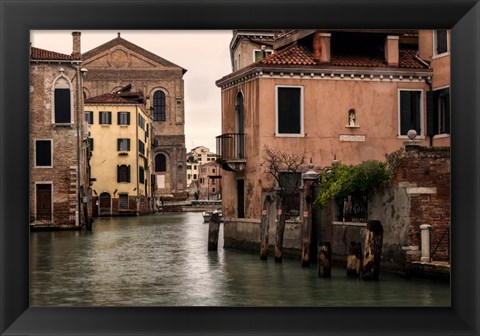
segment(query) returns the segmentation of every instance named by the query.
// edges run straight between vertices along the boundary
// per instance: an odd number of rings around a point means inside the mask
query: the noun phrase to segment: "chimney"
[[[318,31],[315,31],[313,38],[313,48],[314,60],[320,63],[330,63],[331,59],[330,46],[330,40],[331,34]]]
[[[80,39],[81,33],[79,32],[72,32],[73,42],[73,47],[72,56],[76,58],[80,58],[81,56],[81,46]]]
[[[399,36],[387,36],[386,40],[385,41],[385,58],[388,66],[393,66],[397,67],[399,64]]]

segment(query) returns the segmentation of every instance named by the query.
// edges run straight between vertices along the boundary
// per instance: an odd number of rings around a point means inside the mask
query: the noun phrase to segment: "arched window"
[[[166,110],[165,97],[165,93],[159,90],[154,93],[153,98],[153,117],[154,121],[166,121]]]
[[[69,124],[73,122],[72,117],[72,112],[70,83],[65,77],[61,76],[55,81],[54,88],[54,98],[53,96],[54,104],[54,116],[53,114],[55,124]]]
[[[157,154],[155,158],[155,172],[166,172],[166,156],[163,154]]]

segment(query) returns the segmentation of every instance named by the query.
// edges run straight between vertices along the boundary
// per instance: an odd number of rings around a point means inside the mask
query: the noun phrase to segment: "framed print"
[[[179,1],[148,0],[137,2],[125,2],[109,0],[86,2],[72,0],[48,1],[0,0],[0,108],[0,322],[0,335],[142,335],[146,334],[173,335],[369,335],[373,334],[398,335],[478,335],[480,331],[479,317],[479,218],[479,186],[480,37],[480,6],[477,1],[434,0],[369,2],[365,1],[269,1],[243,2],[238,0],[216,1]],[[30,31],[43,30],[81,31],[85,30],[201,30],[265,29],[450,29],[451,67],[451,179],[451,305],[447,307],[367,307],[363,308],[303,307],[179,307],[173,306],[147,307],[31,307],[29,302],[29,215],[29,147],[29,51]],[[284,137],[304,136],[303,106],[300,102],[307,93],[298,85],[285,84],[273,87],[279,99],[276,114],[279,122],[277,131]],[[134,120],[126,109],[111,114],[94,110],[88,120],[107,124],[114,120],[125,126]],[[51,167],[54,153],[50,139],[38,137],[38,167]],[[357,129],[365,121],[360,111],[346,108],[342,127]],[[296,118],[292,123],[282,108],[282,97],[294,97]],[[412,101],[423,99],[419,91],[411,88],[398,91],[398,96]],[[50,196],[57,191],[48,182],[35,187],[39,195]],[[120,152],[126,153],[137,144],[121,138],[115,144]],[[62,85],[66,85],[60,76],[58,80],[58,102],[70,103]],[[71,116],[53,108],[51,114],[64,124],[69,124]],[[118,168],[119,182],[130,182],[130,171],[126,166]],[[162,107],[165,93],[152,90]],[[440,56],[446,47],[438,41],[435,47]],[[345,137],[340,141],[363,141],[361,137]],[[398,133],[406,138],[409,129],[400,127]],[[260,58],[262,50],[250,52],[253,59]],[[122,193],[123,206],[129,207],[129,198]],[[166,166],[166,157],[159,157],[158,165]],[[182,97],[175,97],[174,104],[183,105]],[[155,180],[163,186],[168,182],[162,177]],[[146,139],[137,143],[143,152]],[[145,130],[145,119],[138,119]],[[237,187],[248,188],[241,183],[237,180]],[[303,217],[308,218],[308,211],[302,211]],[[420,135],[428,131],[419,128]],[[440,121],[436,127],[443,128]],[[158,118],[165,118],[160,112]]]

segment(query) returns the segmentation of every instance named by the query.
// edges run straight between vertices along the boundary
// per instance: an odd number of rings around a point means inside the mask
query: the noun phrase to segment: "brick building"
[[[87,144],[88,130],[83,120],[83,101],[82,97],[83,71],[80,54],[76,48],[80,40],[80,33],[73,32],[73,54],[68,55],[32,47],[30,49],[30,209],[30,222],[32,229],[79,229],[85,224],[90,224],[91,204],[90,174],[88,161],[89,153]]]
[[[153,159],[153,169],[155,176],[155,196],[186,198],[187,181],[186,183],[185,142],[184,126],[185,122],[184,113],[184,85],[183,76],[187,70],[128,41],[124,39],[119,34],[116,38],[82,54],[83,66],[88,69],[88,74],[84,80],[83,91],[84,97],[88,98],[108,93],[113,93],[130,84],[134,90],[139,90],[145,93],[145,102],[146,110],[151,112],[156,133],[153,143],[152,155]]]

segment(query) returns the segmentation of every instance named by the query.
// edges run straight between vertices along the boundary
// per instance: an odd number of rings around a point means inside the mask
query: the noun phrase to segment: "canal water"
[[[383,306],[387,307],[410,306],[450,306],[450,287],[446,284],[422,280],[407,280],[396,274],[382,273],[378,282],[370,282],[347,278],[343,267],[333,268],[331,279],[321,279],[316,276],[316,265],[303,269],[297,260],[286,260],[282,263],[275,263],[271,257],[268,261],[261,261],[258,255],[224,249],[221,238],[218,251],[207,251],[208,224],[204,223],[201,213],[170,213],[133,217],[96,218],[93,231],[34,232],[30,233],[30,306],[214,306],[339,307]]]

